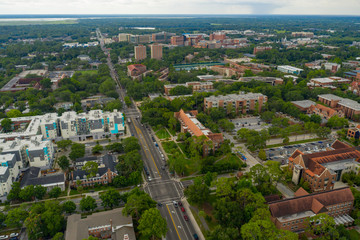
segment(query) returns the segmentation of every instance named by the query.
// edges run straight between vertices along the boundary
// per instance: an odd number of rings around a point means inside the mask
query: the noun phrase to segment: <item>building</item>
[[[258,46],[254,48],[253,53],[255,55],[259,52],[270,50],[272,50],[272,46]]]
[[[11,178],[10,173],[9,167],[5,167],[1,166],[0,169],[0,196],[7,196],[7,195],[10,191],[12,188],[12,186],[11,186],[13,182]]]
[[[344,116],[351,119],[355,116],[354,115],[360,114],[360,104],[356,101],[350,99],[339,97],[335,95],[331,94],[324,94],[322,95],[318,95],[318,100],[322,103],[328,105],[330,108],[342,110],[344,112]]]
[[[130,43],[137,44],[146,43],[150,43],[152,39],[152,36],[148,34],[146,35],[130,35],[129,40]]]
[[[96,184],[104,185],[112,182],[113,178],[117,176],[118,175],[115,167],[116,165],[115,160],[115,156],[108,154],[104,155],[104,157],[103,155],[99,161],[97,161],[98,165],[98,171],[95,176],[90,177],[88,173],[84,170],[83,171],[80,167],[72,172],[71,171],[72,181],[73,179],[72,184],[73,187],[77,186],[77,180],[81,181],[81,185],[84,187],[92,187]]]
[[[303,112],[307,112],[309,108],[313,105],[316,105],[316,103],[310,100],[302,100],[298,101],[292,101],[291,103],[295,106],[300,110]]]
[[[268,77],[255,76],[251,77],[243,77],[239,78],[239,81],[245,82],[258,81],[268,83],[272,85],[272,86],[279,85],[283,84],[283,79],[274,77]]]
[[[52,114],[45,114],[41,122],[40,127],[41,132],[44,138],[49,139],[69,139],[75,141],[82,141],[94,139],[102,139],[110,135],[120,134],[120,135],[124,134],[125,123],[123,114],[115,110],[112,112],[104,112],[101,110],[92,110],[86,113],[77,113],[73,111],[65,112],[59,117]]]
[[[121,42],[129,42],[130,40],[130,38],[131,34],[124,33],[120,33],[118,36],[118,41]]]
[[[184,36],[172,36],[171,39],[171,45],[178,46],[183,46],[184,44]]]
[[[345,78],[347,78],[351,80],[358,81],[360,81],[360,70],[353,70],[351,71],[343,73],[345,74]]]
[[[178,112],[174,113],[175,118],[179,120],[181,125],[181,132],[186,133],[190,133],[192,137],[193,136],[199,137],[204,136],[210,141],[212,142],[213,146],[213,148],[212,148],[205,146],[204,147],[203,151],[203,155],[207,155],[212,151],[210,150],[216,151],[220,146],[223,141],[223,135],[220,133],[212,133],[210,129],[206,128],[197,119],[196,117],[198,113],[196,110],[191,111],[187,113],[185,113],[182,109]]]
[[[58,102],[60,103],[56,103],[54,106],[54,107],[56,110],[63,109],[67,110],[67,111],[71,109],[73,107],[73,103],[71,102]]]
[[[30,167],[23,171],[21,180],[20,185],[21,188],[31,185],[35,186],[39,185],[47,188],[47,192],[54,188],[58,187],[63,191],[65,191],[65,174],[60,172],[50,173],[52,172],[46,172],[42,173],[40,168],[36,167]]]
[[[307,110],[307,114],[315,114],[320,116],[323,120],[327,120],[334,116],[344,117],[344,114],[342,110],[338,109],[334,109],[324,106],[320,104],[316,104],[316,105],[309,106],[311,107]]]
[[[134,47],[135,55],[135,59],[136,61],[140,61],[146,59],[147,55],[146,50],[146,46],[142,45],[138,45],[140,46],[136,46]]]
[[[146,72],[146,66],[141,64],[131,64],[133,65],[129,65],[127,66],[128,72],[128,76],[133,77],[137,77],[141,75]]]
[[[221,41],[225,40],[227,38],[225,33],[221,32],[216,32],[209,35],[209,40],[212,41],[212,40]]]
[[[10,153],[6,154],[1,154],[0,152],[0,168],[4,168],[4,167],[9,169],[10,174],[9,176],[12,182],[16,181],[18,179],[20,171],[20,169],[22,165],[20,161],[18,162],[15,154]]]
[[[296,75],[300,74],[303,70],[303,69],[298,68],[287,65],[282,65],[284,66],[278,66],[277,69],[278,71],[288,74],[296,74]]]
[[[74,240],[87,239],[92,236],[98,239],[125,240],[136,240],[134,229],[131,216],[124,216],[122,213],[123,208],[118,208],[113,210],[95,213],[84,218],[81,217],[81,214],[74,214],[69,216],[67,220],[67,224],[65,236],[65,240]]]
[[[341,67],[341,65],[336,63],[327,62],[322,65],[325,67],[325,70],[329,70],[334,73],[336,73]]]
[[[260,93],[245,93],[241,92],[238,94],[231,94],[223,96],[212,96],[204,98],[204,111],[209,111],[210,108],[223,108],[228,111],[232,109],[237,113],[246,113],[252,111],[258,110],[260,112],[267,101],[267,97]],[[258,107],[258,109],[255,108]]]
[[[347,187],[324,192],[309,194],[303,189],[297,192],[298,196],[269,203],[269,208],[271,215],[271,219],[279,230],[288,230],[294,232],[303,232],[306,228],[307,219],[321,213],[324,213],[334,218],[336,225],[342,225],[349,226],[355,221],[349,216],[353,206],[354,200],[351,190]]]
[[[211,70],[220,74],[226,77],[237,76],[241,76],[243,73],[236,69],[235,68],[218,65],[215,65],[210,67]]]
[[[156,33],[152,34],[152,42],[168,42],[171,38],[172,36],[176,36],[175,35],[174,33],[160,32],[158,33]]]
[[[104,107],[107,103],[112,101],[116,99],[115,98],[109,97],[102,95],[96,95],[85,99],[81,100],[81,104],[82,108],[91,108],[95,106],[96,105],[100,105]]]
[[[349,128],[347,133],[347,137],[350,139],[354,138],[355,139],[360,139],[360,125],[357,125],[357,126],[353,128]]]
[[[151,46],[150,44],[151,54],[151,59],[154,59],[161,60],[163,55],[162,45],[152,44]]]
[[[300,180],[302,179],[309,184],[311,191],[315,192],[322,191],[327,191],[333,189],[336,181],[340,181],[343,174],[352,171],[358,173],[359,171],[359,166],[360,152],[346,144],[336,140],[327,151],[308,153],[303,153],[297,149],[290,157],[289,160],[289,167],[293,173],[292,180],[295,184],[299,184]]]
[[[92,59],[87,55],[80,55],[76,57],[82,61],[89,61]]]
[[[328,88],[332,89],[336,89],[337,87],[338,86],[342,84],[350,84],[351,82],[351,80],[339,77],[338,77],[332,76],[334,77],[316,78],[311,79],[309,83],[307,83],[307,86],[311,88],[318,87]]]
[[[193,89],[192,90],[192,92],[205,91],[212,90],[213,88],[213,83],[211,82],[188,82],[184,84],[172,84],[164,85],[164,91],[166,95],[171,95],[170,93],[171,89],[173,89],[179,86],[182,86]]]
[[[43,78],[48,77],[49,73],[47,70],[38,69],[36,70],[27,70],[22,72],[13,78],[8,82],[1,88],[0,92],[12,92],[23,91],[31,87],[32,87],[32,83],[39,83]]]
[[[312,38],[314,37],[314,33],[312,32],[292,32],[291,36],[294,37],[301,37],[308,38]]]

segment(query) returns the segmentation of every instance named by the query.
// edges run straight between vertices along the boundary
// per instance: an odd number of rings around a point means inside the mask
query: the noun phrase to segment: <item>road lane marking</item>
[[[181,240],[179,233],[176,226],[173,218],[170,212],[168,205],[166,205],[167,208],[172,221],[173,225],[180,240]]]
[[[131,118],[131,120],[134,124],[135,129],[137,132],[139,136],[143,141],[148,149],[149,149],[149,147],[147,143],[146,142],[145,137],[143,140],[141,136],[143,135],[141,130],[136,126],[134,120],[133,122],[133,118]],[[149,154],[156,168],[158,175],[159,173],[160,178],[162,178],[161,174],[160,173],[153,157],[150,151]],[[147,152],[148,151],[144,151],[146,155]]]

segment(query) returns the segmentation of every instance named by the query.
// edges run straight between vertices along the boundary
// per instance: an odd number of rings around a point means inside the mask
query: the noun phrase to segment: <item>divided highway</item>
[[[183,188],[181,182],[172,179],[165,166],[165,160],[163,160],[163,154],[160,149],[156,144],[155,138],[151,135],[151,131],[150,127],[143,125],[140,120],[141,118],[141,113],[134,105],[128,108],[124,107],[124,111],[126,118],[132,120],[128,124],[130,132],[134,137],[138,138],[141,148],[140,152],[143,159],[144,165],[148,170],[149,176],[144,175],[147,181],[144,185],[144,190],[158,203],[158,208],[160,211],[162,216],[166,219],[168,227],[168,232],[166,236],[166,240],[187,240],[194,239],[195,230],[193,224],[197,224],[196,222],[192,222],[189,218],[185,219],[189,210],[190,209],[184,207],[175,205],[174,202],[180,203],[183,196]],[[124,97],[126,96],[126,92],[122,87],[110,58],[109,52],[104,46],[103,36],[98,28],[96,33],[102,49],[107,56],[107,63],[110,69],[111,75],[117,85],[117,91],[119,94],[119,98],[124,104]]]

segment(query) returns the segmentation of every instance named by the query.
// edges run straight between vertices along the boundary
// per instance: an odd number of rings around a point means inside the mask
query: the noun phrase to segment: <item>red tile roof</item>
[[[348,148],[352,148],[347,144],[338,140],[335,140],[331,146],[331,147],[335,149]]]
[[[301,187],[294,193],[295,197],[306,196],[304,195],[309,195],[309,193]]]

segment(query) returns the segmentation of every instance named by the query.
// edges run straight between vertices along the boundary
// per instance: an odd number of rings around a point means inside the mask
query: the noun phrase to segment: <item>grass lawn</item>
[[[165,128],[163,128],[161,129],[156,132],[156,136],[160,139],[165,139],[170,138],[170,134],[167,132]]]
[[[356,240],[360,239],[360,234],[354,229],[350,229],[352,230],[349,230],[350,235],[350,239],[352,240]]]

